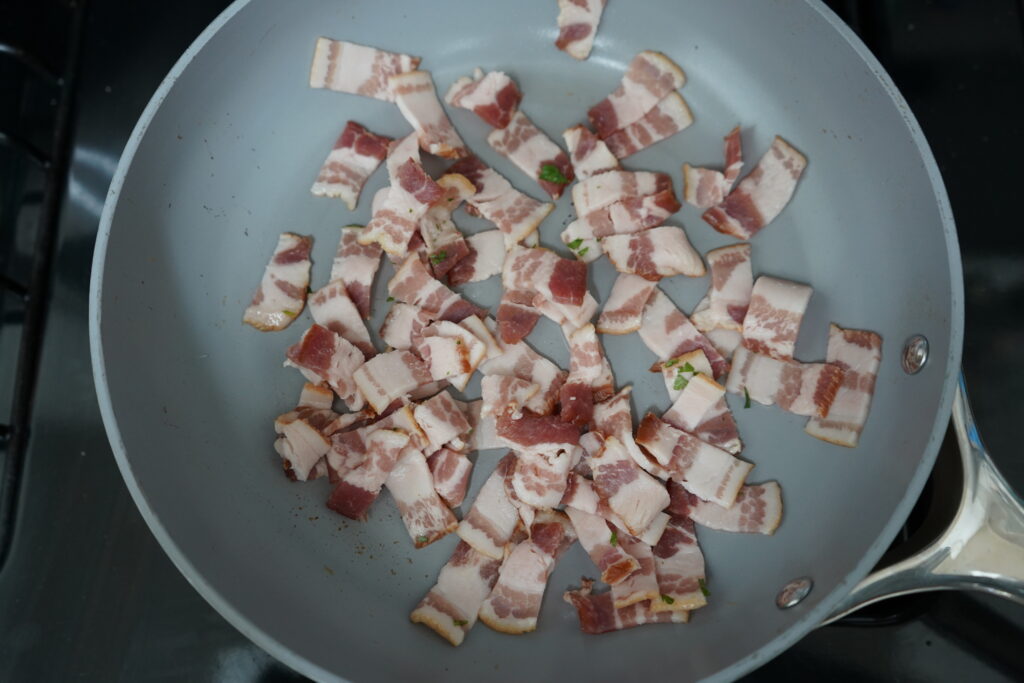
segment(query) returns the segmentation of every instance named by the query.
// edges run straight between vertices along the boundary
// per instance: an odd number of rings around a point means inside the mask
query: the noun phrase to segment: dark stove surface
[[[169,4],[90,0],[84,30],[71,168],[59,227],[51,296],[13,546],[0,575],[0,681],[131,680],[255,681],[300,679],[251,643],[213,611],[174,568],[143,523],[122,482],[106,440],[92,387],[86,325],[88,278],[98,218],[121,149],[152,92],[184,49],[227,3],[223,0],[181,0]],[[980,429],[1005,475],[1018,490],[1024,490],[1024,459],[1019,458],[1018,426],[1024,423],[1024,239],[1013,202],[1020,193],[1016,164],[1024,157],[1024,8],[1018,0],[838,0],[830,3],[864,38],[903,91],[931,143],[947,185],[959,230],[966,277],[967,325],[964,364]],[[821,628],[748,678],[752,679],[921,680],[1011,681],[1024,679],[1024,608],[969,594],[944,593],[886,602],[847,624]],[[67,15],[85,0],[42,0],[32,5],[0,0],[0,41],[16,37],[56,70],[66,57]],[[940,479],[956,476],[956,458],[951,452],[941,457],[929,496],[940,501],[950,497]],[[0,131],[7,120],[13,79],[0,53]],[[0,351],[12,341],[0,327]],[[0,172],[9,172],[8,157],[0,156]],[[4,218],[4,188],[0,187],[0,219]],[[0,365],[0,380],[7,381],[10,369]]]

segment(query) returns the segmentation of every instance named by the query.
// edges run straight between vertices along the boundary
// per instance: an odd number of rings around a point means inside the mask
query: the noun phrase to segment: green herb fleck
[[[698,581],[699,587],[702,593],[706,597],[710,595],[710,594],[706,586],[705,580],[703,578],[699,578]]]
[[[678,359],[669,359],[671,360],[665,362],[662,367],[671,367],[675,365],[678,361]]]
[[[683,389],[688,385],[688,380],[682,374],[682,370],[678,370],[673,386],[673,389],[679,391]]]
[[[455,197],[450,197],[446,199],[448,200],[446,201],[451,202],[455,200]]]
[[[409,208],[409,210],[408,210],[410,214],[414,213],[414,209],[413,208]]]
[[[749,409],[751,406],[751,401],[748,390],[744,386],[744,394],[745,398],[744,407],[745,409]]]
[[[453,618],[453,623],[454,625],[459,627],[464,626],[468,623],[466,620],[456,619]]]
[[[443,250],[430,256],[431,262],[436,265],[445,260],[448,256],[446,251]]]
[[[311,287],[307,286],[307,294],[312,293],[313,291],[313,289]]]
[[[617,530],[613,529],[611,533],[610,539],[610,543],[613,547],[617,546],[618,539],[617,536]]]
[[[697,374],[697,372],[693,366],[688,362],[682,366],[681,371],[685,372]]]
[[[285,309],[282,312],[286,315],[290,317],[297,317],[297,312]]]
[[[557,166],[553,164],[544,164],[539,175],[540,180],[558,184],[566,184],[569,182],[565,175],[561,172]]]
[[[395,297],[391,296],[388,296],[386,300],[388,302],[393,302],[395,301]]]
[[[675,600],[675,599],[668,595],[662,593],[661,597],[662,601],[669,605],[674,604]]]
[[[455,343],[458,345],[460,345],[462,344],[462,340],[460,339],[456,339]]]
[[[585,247],[578,252],[578,256],[582,257],[586,255],[586,254],[589,250],[589,247]]]
[[[421,535],[416,537],[416,542],[419,543],[426,543],[429,541],[429,537],[425,535]]]
[[[583,241],[582,238],[578,238],[566,244],[570,249],[575,250],[581,246]]]

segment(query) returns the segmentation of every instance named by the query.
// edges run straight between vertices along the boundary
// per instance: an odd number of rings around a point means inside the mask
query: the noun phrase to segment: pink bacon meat
[[[327,383],[351,410],[360,410],[365,404],[363,397],[357,389],[355,374],[364,366],[364,355],[360,350],[342,337],[319,325],[314,324],[304,334],[300,341],[287,350],[288,363],[300,369],[311,381]]]
[[[694,428],[690,419],[683,420],[682,416],[671,409],[663,415],[663,419],[673,426],[691,432],[700,439],[736,455],[742,450],[742,446],[735,420],[723,396],[704,413]],[[680,397],[694,373],[701,373],[709,378],[713,371],[703,350],[697,349],[656,365],[653,370],[662,372],[670,399],[675,403]]]
[[[512,161],[522,172],[536,180],[552,199],[558,199],[568,183],[572,182],[575,176],[568,156],[549,138],[520,111],[516,111],[506,127],[494,130],[487,137],[488,144],[496,151]],[[554,167],[566,181],[562,182],[545,179],[544,167]]]
[[[399,301],[405,302],[434,313],[436,319],[458,322],[472,315],[486,315],[485,311],[465,300],[433,277],[416,254],[410,254],[388,283],[388,293]]]
[[[592,480],[585,478],[577,472],[571,472],[568,477],[566,488],[561,503],[566,506],[602,517],[620,531],[621,535],[625,537],[629,537],[625,523],[610,507],[608,502],[599,495]],[[659,512],[651,523],[636,538],[643,543],[649,545],[656,543],[668,522],[668,515],[663,512]],[[597,437],[597,446],[591,449],[594,453],[598,453],[603,442]],[[598,436],[588,432],[581,441],[586,441],[588,436]]]
[[[693,522],[685,518],[675,517],[670,522],[658,543],[653,549],[656,573],[661,594],[661,599],[651,601],[651,610],[655,612],[692,610],[702,607],[707,604],[702,584],[705,577],[704,557],[698,544]]]
[[[611,595],[614,607],[620,609],[642,602],[658,599],[660,595],[655,570],[652,547],[646,543],[630,535],[624,531],[620,531],[618,535],[618,541],[623,550],[637,561],[638,567],[622,582],[612,585]]]
[[[409,436],[397,431],[386,429],[378,429],[370,433],[366,438],[366,459],[357,467],[346,474],[337,484],[328,501],[327,506],[338,513],[355,520],[363,520],[409,441]]]
[[[570,346],[570,373],[560,392],[561,420],[581,426],[591,423],[593,415],[593,404],[607,399],[614,393],[614,382],[610,365],[605,357],[593,325],[587,324],[569,335],[567,339]]]
[[[594,475],[594,488],[600,496],[621,519],[627,531],[639,536],[654,520],[658,513],[669,504],[669,496],[662,484],[638,466],[617,438],[609,437],[604,440],[603,449],[590,455],[589,463]]]
[[[756,353],[768,355],[781,360],[792,359],[802,320],[813,291],[811,286],[762,275],[756,281],[751,292],[749,305],[742,326],[742,343],[748,349]]]
[[[392,102],[393,96],[388,86],[388,80],[390,76],[416,69],[421,61],[419,57],[389,52],[371,47],[345,41],[336,41],[321,36],[316,43],[310,74],[310,86],[316,88],[326,88],[334,91],[361,95]]]
[[[637,331],[641,328],[644,308],[656,285],[651,281],[636,275],[623,273],[618,275],[598,319],[597,331],[606,334],[622,335]]]
[[[445,195],[429,208],[419,224],[419,229],[434,277],[443,280],[453,268],[470,253],[470,248],[451,216],[463,201],[475,193],[475,187],[468,179],[458,174],[447,174],[436,180]]]
[[[481,381],[482,404],[481,415],[486,416],[497,416],[509,413],[521,413],[522,409],[527,406],[530,399],[540,391],[540,387],[536,384],[513,376],[492,374],[484,376]]]
[[[541,202],[516,190],[508,180],[486,165],[476,157],[472,156],[460,160],[451,166],[447,172],[465,175],[477,188],[476,194],[466,200],[466,210],[493,223],[504,234],[506,249],[534,234],[542,221],[554,209],[554,204]]]
[[[618,159],[623,159],[672,136],[689,127],[694,121],[692,114],[684,99],[678,92],[671,92],[661,100],[640,119],[616,131],[604,139],[609,149]]]
[[[523,341],[506,347],[505,353],[482,364],[480,370],[485,375],[507,375],[516,377],[541,387],[540,391],[533,395],[524,406],[535,414],[542,415],[550,414],[557,403],[561,387],[568,375],[548,359],[540,355]]]
[[[382,250],[378,244],[374,243],[363,245],[359,243],[358,238],[363,226],[346,226],[341,229],[340,241],[332,266],[330,278],[331,283],[339,280],[344,283],[348,295],[364,319],[369,317],[371,306],[371,294],[374,278],[380,263]]]
[[[757,533],[767,535],[773,534],[781,522],[783,509],[781,489],[777,482],[772,481],[761,484],[742,486],[732,507],[726,508],[714,503],[703,501],[676,482],[670,481],[668,486],[671,502],[668,511],[673,517],[687,517],[697,524],[704,527],[733,533]]]
[[[466,435],[470,431],[470,426],[461,408],[448,392],[443,391],[420,403],[413,409],[415,420],[423,432],[427,440],[426,452],[433,452],[439,449],[444,445],[457,440]]]
[[[505,491],[505,477],[515,466],[515,456],[510,453],[502,458],[482,486],[468,514],[463,518],[456,531],[457,535],[478,552],[497,561],[504,558],[504,548],[511,538],[519,520],[518,512]]]
[[[481,606],[490,593],[497,579],[501,561],[481,554],[462,540],[457,545],[451,557],[441,570],[436,583],[410,614],[410,621],[424,624],[446,639],[454,646],[459,646],[476,621]]]
[[[436,492],[430,470],[422,453],[414,449],[406,449],[387,479],[386,484],[399,509],[400,514],[408,532],[416,548],[421,548],[443,537],[457,528],[458,521]]]
[[[540,452],[524,451],[519,453],[510,483],[515,496],[521,503],[534,508],[554,508],[561,501],[566,489],[567,477],[577,454],[576,449],[560,450],[553,452]]]
[[[560,450],[567,450],[579,444],[579,429],[575,426],[561,421],[556,415],[536,415],[528,412],[518,416],[506,414],[496,417],[496,427],[498,438],[514,449],[526,451],[554,453]]]
[[[316,323],[323,326],[344,338],[355,346],[368,358],[376,354],[370,335],[358,310],[350,298],[344,282],[336,279],[310,295],[308,301],[311,315]]]
[[[472,111],[494,128],[504,128],[509,124],[519,105],[522,98],[522,94],[513,80],[506,73],[493,71],[484,74],[480,69],[476,69],[472,77],[462,77],[456,80],[445,95],[445,101],[450,105]]]
[[[384,413],[394,400],[406,397],[418,387],[431,383],[433,379],[426,364],[409,351],[394,350],[376,356],[365,363],[354,372],[352,376],[355,384],[366,401],[378,414]]]
[[[684,275],[688,277],[702,277],[706,271],[699,253],[692,247],[683,229],[675,226],[660,226],[632,234],[607,236],[601,245],[618,272],[638,275],[648,280],[657,281],[665,277]]]
[[[558,0],[559,13],[556,20],[559,33],[555,43],[556,47],[575,59],[584,61],[590,54],[603,11],[607,0]]]
[[[738,177],[743,165],[740,129],[738,125],[724,139],[725,172],[704,168],[694,167],[684,163],[683,168],[684,201],[700,209],[707,209],[722,203]]]
[[[714,347],[706,337],[698,331],[682,312],[678,310],[669,298],[657,288],[651,295],[645,307],[642,324],[639,330],[640,337],[652,352],[656,354],[660,359],[665,360],[699,348],[703,350],[711,364],[716,378],[721,377],[728,373],[729,364]]]
[[[608,171],[620,169],[618,158],[611,152],[606,144],[585,126],[577,125],[563,131],[563,136],[577,179],[581,181]]]
[[[725,387],[731,393],[744,395],[764,405],[777,405],[784,410],[798,415],[828,417],[831,406],[843,382],[844,372],[839,366],[827,363],[803,363],[791,360],[781,360],[751,351],[741,345],[734,354],[732,368]]]
[[[429,364],[431,374],[434,379],[447,381],[459,391],[464,391],[474,372],[487,355],[487,345],[465,328],[449,321],[437,321],[422,330],[422,339],[416,348],[419,352],[422,359]]]
[[[603,518],[569,507],[566,512],[582,545],[596,566],[601,572],[601,580],[610,585],[620,583],[639,568],[639,562],[625,551],[619,544],[618,535]]]
[[[776,136],[771,146],[750,174],[743,179],[725,198],[721,203],[705,211],[702,218],[718,231],[742,239],[749,239],[777,217],[789,202],[807,163],[806,158],[780,137]]]
[[[742,331],[745,317],[750,304],[753,286],[751,259],[751,249],[749,244],[736,244],[709,251],[705,257],[711,272],[711,283],[704,301],[699,304],[690,318],[699,331],[706,332],[716,329],[724,329],[734,331]]]
[[[580,630],[588,634],[600,634],[623,630],[643,625],[663,623],[687,623],[689,618],[689,610],[653,611],[649,602],[636,602],[624,607],[616,607],[613,602],[614,590],[596,594],[592,592],[593,580],[583,579],[581,589],[566,591],[562,598],[576,609],[580,625]]]
[[[389,144],[391,139],[371,132],[354,121],[348,121],[324,163],[311,189],[312,195],[338,198],[342,199],[350,210],[355,210],[360,193],[366,181],[386,157]]]
[[[261,331],[277,331],[288,327],[304,308],[309,281],[309,273],[311,265],[310,254],[312,247],[312,238],[285,232],[280,235],[273,255],[265,269],[260,285],[243,315],[243,321]]]
[[[591,108],[588,113],[590,123],[599,136],[603,139],[641,119],[663,99],[685,83],[685,73],[665,55],[652,51],[643,51],[636,55],[629,65],[618,87],[606,98]]]
[[[467,492],[474,463],[464,453],[447,448],[442,448],[427,458],[427,462],[434,484],[435,490],[449,507],[453,509],[461,505]]]
[[[392,75],[387,82],[400,111],[416,132],[421,148],[428,153],[447,158],[457,159],[467,155],[468,151],[441,105],[430,72],[418,70]]]
[[[830,327],[826,361],[844,370],[843,380],[830,407],[827,418],[811,417],[804,430],[810,435],[837,445],[855,448],[868,416],[876,379],[881,360],[882,339],[877,333],[862,330],[844,329],[832,323]]]
[[[433,320],[435,313],[431,311],[427,311],[410,304],[398,302],[391,306],[380,330],[380,335],[383,341],[390,347],[397,350],[406,350],[420,347],[423,337],[423,331]]]
[[[466,237],[467,254],[452,265],[448,273],[448,281],[452,286],[482,281],[501,273],[506,255],[504,234],[499,230],[488,230]]]
[[[687,432],[694,433],[703,423],[708,415],[724,398],[725,388],[703,373],[694,373],[686,382],[682,389],[670,408],[665,412],[662,419],[674,426]],[[681,375],[677,380],[682,379]]]

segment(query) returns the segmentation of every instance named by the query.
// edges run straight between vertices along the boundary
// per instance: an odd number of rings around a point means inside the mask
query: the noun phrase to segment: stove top
[[[302,679],[247,640],[208,606],[171,564],[142,521],[123,484],[106,440],[93,390],[87,340],[88,279],[98,218],[122,147],[154,89],[185,48],[228,3],[224,0],[181,0],[175,3],[140,3],[121,0],[41,0],[31,5],[0,0],[0,343],[0,667],[0,681],[133,680],[260,681]],[[959,230],[966,279],[967,319],[964,366],[978,425],[1000,469],[1016,490],[1024,490],[1024,459],[1017,458],[1024,403],[1024,235],[1017,228],[1015,165],[1024,153],[1024,5],[1020,0],[908,0],[898,3],[834,0],[828,3],[858,32],[894,78],[921,123],[943,173]],[[788,651],[749,676],[749,680],[819,679],[824,671],[833,680],[938,680],[1007,681],[1024,679],[1024,608],[986,596],[952,592],[910,596],[872,606],[835,625],[818,629]],[[954,445],[948,438],[931,480],[902,535],[883,562],[891,561],[928,538],[958,492],[959,465]]]

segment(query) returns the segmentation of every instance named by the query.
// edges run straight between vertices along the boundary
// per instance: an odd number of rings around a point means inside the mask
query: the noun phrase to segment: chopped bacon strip
[[[601,580],[610,585],[620,583],[640,567],[639,562],[619,545],[618,534],[603,518],[569,507],[565,510],[570,519],[581,544],[601,573]]]
[[[295,481],[308,481],[323,475],[321,468],[324,456],[331,450],[330,436],[344,424],[330,408],[334,396],[330,389],[325,390],[331,396],[326,402],[328,407],[303,407],[301,399],[297,409],[279,416],[275,420],[275,431],[278,435],[274,445],[275,450],[282,459],[282,463],[286,476]],[[307,395],[308,389],[303,389],[303,396]],[[326,401],[318,400],[321,405]]]
[[[409,435],[409,448],[421,448],[425,443],[425,438],[413,416],[412,410],[407,406],[402,406],[384,418],[372,423],[369,413],[361,413],[342,415],[336,420],[332,429],[338,429],[331,436],[332,449],[327,453],[326,460],[330,481],[335,484],[347,476],[349,472],[361,466],[369,456],[368,445],[368,436],[376,430],[393,430]]]
[[[320,170],[311,190],[312,195],[330,197],[343,199],[349,210],[355,210],[360,193],[366,181],[386,157],[390,139],[373,133],[354,121],[348,121],[345,128],[338,138]]]
[[[655,287],[654,283],[637,275],[621,273],[617,277],[599,318],[596,328],[599,333],[620,335],[640,330],[645,306]]]
[[[643,51],[636,55],[629,65],[618,87],[607,97],[589,110],[588,115],[591,124],[599,137],[603,139],[641,119],[669,94],[685,84],[685,73],[665,55],[651,51]]]
[[[449,284],[456,285],[482,281],[500,273],[506,256],[504,234],[499,230],[488,230],[466,237],[467,253],[453,265],[448,274]]]
[[[626,386],[613,397],[594,406],[592,432],[595,437],[601,434],[605,437],[614,436],[623,445],[630,456],[641,468],[660,478],[666,478],[667,474],[661,468],[642,452],[634,440],[632,416],[630,401],[632,386]],[[599,439],[595,439],[599,450],[601,444]]]
[[[588,634],[600,634],[623,630],[643,625],[663,623],[687,623],[689,619],[689,612],[685,610],[667,611],[653,611],[649,602],[638,602],[619,608],[613,604],[614,590],[596,594],[591,592],[593,580],[583,579],[581,589],[566,591],[563,595],[564,600],[575,607],[580,623],[580,630]]]
[[[360,314],[364,319],[369,317],[371,305],[371,291],[375,275],[379,266],[382,250],[378,244],[363,245],[359,243],[358,236],[363,228],[359,226],[346,226],[341,229],[341,235],[338,249],[332,265],[330,281],[341,280],[345,285],[349,297],[356,306]]]
[[[664,293],[656,289],[651,295],[645,307],[642,324],[639,330],[640,337],[652,352],[656,354],[660,359],[665,360],[699,348],[704,351],[713,368],[715,378],[723,377],[728,371],[729,364],[714,347],[706,337],[699,332],[687,318]]]
[[[327,387],[306,382],[304,385],[297,404],[298,408],[311,408],[323,410],[329,410],[333,407],[334,394],[332,390]]]
[[[402,518],[410,537],[414,542],[416,548],[421,548],[443,537],[457,528],[459,522],[434,489],[432,476],[423,454],[416,449],[406,449],[387,479],[386,485],[395,500]]]
[[[743,449],[734,417],[723,396],[708,409],[698,424],[692,429],[688,429],[685,422],[678,420],[676,415],[666,412],[662,418],[672,426],[691,432],[700,439],[736,455]],[[702,350],[697,349],[656,365],[654,369],[660,366],[669,396],[673,403],[678,400],[684,389],[684,383],[689,381],[695,373],[703,373],[706,377],[711,377],[711,366]],[[685,370],[688,365],[693,371]],[[677,383],[682,386],[676,390]],[[683,383],[679,381],[682,376]]]
[[[506,249],[534,235],[539,225],[554,208],[554,204],[541,202],[520,192],[513,187],[508,180],[484,164],[477,157],[471,156],[458,161],[449,168],[448,173],[458,173],[468,178],[477,188],[476,194],[467,200],[467,212],[471,212],[493,223],[504,235]]]
[[[542,390],[531,398],[525,407],[535,414],[542,415],[551,413],[558,399],[560,389],[567,376],[559,367],[546,358],[540,355],[524,342],[507,346],[505,354],[481,364],[480,371],[486,375],[511,375],[540,386]]]
[[[740,132],[740,127],[736,126],[724,139],[725,173],[716,170],[694,167],[684,163],[683,168],[684,200],[697,208],[708,209],[722,203],[738,177],[743,165]]]
[[[560,235],[562,241],[573,253],[578,260],[588,263],[598,259],[603,253],[601,243],[593,233],[593,228],[584,221],[574,220],[568,224]]]
[[[560,450],[568,450],[579,444],[579,430],[576,426],[562,422],[556,415],[536,415],[527,412],[519,416],[506,414],[497,416],[496,420],[497,436],[510,447],[519,450],[554,453]]]
[[[810,286],[768,276],[760,276],[754,284],[751,292],[749,306],[743,321],[743,345],[751,351],[783,360],[792,359],[801,323],[813,291]]]
[[[562,135],[566,145],[577,179],[581,181],[605,172],[620,169],[618,158],[610,151],[605,143],[586,127],[582,125],[576,125],[565,130]]]
[[[481,416],[482,400],[478,400],[466,404],[466,415],[471,427],[471,431],[466,439],[466,447],[472,451],[478,451],[503,447],[496,436],[496,426],[494,418]]]
[[[775,404],[787,411],[798,415],[828,417],[830,409],[843,382],[844,372],[840,366],[828,363],[803,363],[791,360],[779,360],[766,355],[755,353],[742,346],[735,351],[732,368],[725,386],[730,393],[743,394],[753,400],[766,405]]]
[[[518,414],[528,403],[530,399],[540,391],[540,387],[536,384],[513,376],[503,375],[485,375],[481,381],[482,403],[481,416],[496,416],[508,413]]]
[[[418,387],[431,382],[432,378],[428,366],[409,351],[395,350],[375,356],[356,370],[353,375],[354,382],[365,399],[376,412],[383,413],[394,400],[403,398]]]
[[[409,441],[409,436],[397,431],[386,429],[378,429],[371,432],[366,438],[366,459],[357,467],[346,474],[336,485],[326,506],[338,513],[355,520],[363,520]]]
[[[450,271],[470,253],[470,248],[462,234],[452,220],[451,215],[465,199],[475,194],[475,186],[462,175],[448,173],[437,180],[438,186],[444,191],[444,196],[430,207],[419,223],[419,230],[434,276],[439,279],[444,279]]]
[[[599,305],[597,301],[590,293],[586,291],[582,304],[578,306],[563,304],[553,301],[540,292],[534,296],[533,305],[538,311],[563,328],[564,335],[568,336],[576,330],[589,323],[597,312]]]
[[[321,36],[317,40],[310,75],[310,86],[316,88],[326,88],[334,91],[361,95],[393,102],[393,96],[388,87],[388,80],[391,75],[407,72],[417,68],[422,59],[407,55],[389,52],[345,41],[336,41]]]
[[[491,591],[497,579],[501,561],[481,554],[464,541],[460,541],[448,561],[441,570],[436,583],[410,614],[410,621],[428,626],[455,646],[462,644],[466,634],[475,624],[480,607]]]
[[[479,618],[491,628],[504,633],[519,634],[535,630],[547,580],[558,559],[575,540],[575,535],[571,524],[564,513],[551,510],[538,511],[530,530],[530,537],[516,546],[501,565],[497,582],[480,609]]]
[[[607,0],[558,0],[559,13],[557,19],[559,34],[555,42],[556,47],[575,59],[580,60],[587,59],[592,49],[594,40],[603,11]]]
[[[574,463],[574,452],[562,450],[555,452],[536,453],[529,451],[523,452],[518,455],[515,468],[511,477],[511,485],[517,499],[523,504],[536,508],[552,508],[558,505],[565,493],[567,476]]]
[[[675,226],[660,226],[632,234],[612,235],[605,238],[602,245],[610,260],[619,272],[639,275],[644,278],[653,281],[676,275],[684,275],[690,277],[701,277],[706,273],[704,264],[699,254],[691,245],[683,229]]]
[[[670,176],[664,173],[641,171],[637,172],[617,170],[604,173],[585,179],[572,187],[572,199],[577,216],[583,216],[626,200],[651,195],[655,195],[672,190],[672,181]],[[679,209],[678,205],[673,212]]]
[[[705,309],[699,305],[690,318],[699,331],[706,332],[719,328],[735,331],[742,331],[744,322],[751,300],[753,281],[751,262],[751,249],[749,244],[736,244],[709,251],[706,256],[707,263],[711,271],[711,282],[706,299],[707,303]]]
[[[587,324],[566,337],[570,347],[570,373],[560,392],[561,412],[561,420],[582,426],[591,422],[593,415],[593,404],[611,397],[614,392],[614,381],[610,365],[605,357],[593,325]]]
[[[618,536],[618,541],[623,550],[637,561],[638,567],[623,581],[612,586],[611,594],[615,608],[620,609],[641,602],[659,599],[660,595],[655,570],[653,553],[650,545],[622,531]],[[667,514],[663,528],[668,524]]]
[[[477,338],[485,347],[486,351],[485,358],[488,359],[496,358],[504,353],[504,347],[498,341],[494,335],[495,333],[488,326],[488,322],[496,326],[492,319],[487,318],[487,322],[475,315],[466,318],[458,324]]]
[[[469,485],[473,464],[465,454],[448,448],[442,448],[427,458],[427,463],[432,475],[435,490],[450,508],[458,507],[463,502]]]
[[[506,344],[512,344],[521,343],[531,332],[541,317],[541,313],[532,305],[534,294],[525,291],[525,297],[521,296],[521,292],[510,291],[505,289],[499,304],[497,315],[497,322],[501,341]]]
[[[435,312],[436,319],[458,322],[471,315],[486,315],[485,311],[467,301],[434,278],[416,254],[410,254],[388,283],[388,291],[391,296],[400,301],[414,305],[426,310]]]
[[[651,610],[655,612],[693,610],[708,604],[701,585],[705,577],[704,559],[698,543],[693,523],[690,519],[676,517],[672,519],[658,543],[653,549],[656,573],[661,594],[661,599],[651,601]]]
[[[297,343],[287,350],[287,363],[298,367],[308,379],[326,382],[351,410],[360,410],[364,404],[363,398],[357,389],[355,375],[364,365],[364,354],[347,340],[322,326],[314,324],[310,328]]]
[[[446,380],[461,392],[467,386],[472,374],[487,356],[487,346],[471,332],[458,324],[447,321],[437,321],[422,330],[422,341],[417,347],[423,360],[429,364],[432,377],[438,380]]]
[[[376,354],[370,335],[358,310],[348,295],[345,283],[340,280],[335,280],[310,295],[308,301],[311,315],[316,323],[343,337],[354,345],[368,358]]]
[[[572,166],[567,155],[521,111],[517,111],[506,127],[493,130],[487,137],[488,144],[496,151],[512,161],[522,172],[538,181],[542,189],[554,199],[558,199],[568,183],[572,182],[575,178]],[[552,166],[565,182],[546,179],[549,174],[544,171]]]
[[[718,231],[742,239],[749,239],[778,216],[790,200],[807,162],[806,158],[780,137],[776,136],[770,148],[752,171],[725,198],[723,202],[705,211],[702,218]]]
[[[447,158],[460,158],[467,155],[468,151],[441,105],[430,72],[418,70],[392,75],[388,81],[389,86],[399,110],[416,132],[421,148],[431,154]]]
[[[670,476],[702,499],[714,502],[725,507],[731,506],[753,465],[734,457],[727,452],[667,424],[649,412],[641,422],[636,435],[636,442],[648,451],[659,464],[666,469]]]
[[[260,285],[244,313],[243,321],[261,331],[277,331],[288,327],[304,308],[309,281],[309,273],[311,265],[310,254],[312,247],[312,238],[287,232],[280,235],[274,253],[265,269]]]
[[[535,299],[539,296],[546,301],[575,309],[579,309],[584,303],[587,293],[587,264],[575,260],[562,258],[552,251],[544,248],[531,248],[516,246],[507,254],[502,273],[502,281],[506,291],[514,292],[516,300],[525,300],[527,296]],[[575,311],[565,310],[570,314]]]
[[[639,467],[634,461],[620,441],[614,437],[607,437],[604,442],[604,447],[598,454],[591,454],[589,463],[593,471],[595,489],[622,520],[626,530],[635,535],[642,533],[669,502],[669,497],[662,484]]]
[[[772,535],[781,522],[783,507],[781,489],[777,482],[771,481],[761,484],[743,486],[738,494],[732,507],[726,508],[711,502],[705,502],[674,481],[669,481],[668,488],[672,502],[668,510],[673,516],[687,517],[700,526],[728,532]]]
[[[391,349],[406,350],[412,348],[418,348],[422,342],[422,332],[432,321],[435,313],[405,303],[397,302],[392,305],[380,329],[381,338]]]
[[[563,505],[602,517],[621,531],[622,535],[627,535],[625,522],[610,507],[607,501],[600,496],[595,488],[593,481],[585,478],[576,472],[571,472],[568,477],[566,489],[561,501]],[[668,521],[668,515],[659,511],[652,521],[636,538],[647,545],[656,544]],[[590,432],[580,439],[582,445],[588,436],[594,436],[599,443],[598,448],[586,449],[591,455],[599,453],[603,443],[596,433]]]
[[[856,447],[868,415],[881,358],[882,338],[874,332],[841,328],[837,325],[831,324],[826,358],[827,362],[844,370],[843,379],[828,412],[827,418],[811,417],[804,430],[815,437],[834,444],[849,447]]]
[[[731,361],[732,356],[735,350],[742,341],[742,333],[734,330],[729,330],[720,328],[716,328],[705,332],[705,335],[714,347],[727,361]],[[706,298],[694,310],[694,314],[704,309],[701,306],[706,302]]]
[[[519,519],[518,512],[506,493],[504,484],[506,475],[515,467],[515,456],[510,453],[503,457],[484,483],[478,494],[468,514],[463,518],[456,531],[457,535],[476,550],[488,557],[498,560],[504,558],[504,548],[511,538]]]
[[[672,136],[690,126],[694,121],[693,116],[686,102],[678,92],[673,91],[668,94],[641,118],[607,136],[605,141],[610,151],[619,159],[625,158]]]
[[[433,452],[439,449],[444,445],[461,437],[470,430],[470,426],[462,410],[448,392],[442,391],[433,397],[418,404],[413,410],[415,420],[425,435],[428,442],[425,451]]]
[[[702,424],[711,410],[724,398],[725,388],[703,373],[691,373],[688,379],[682,374],[677,375],[677,381],[682,380],[685,384],[670,408],[663,415],[662,419],[674,426],[685,431],[692,433]]]
[[[505,73],[493,70],[485,75],[480,69],[475,69],[472,77],[461,77],[454,82],[445,96],[445,101],[450,105],[472,111],[494,128],[503,128],[507,126],[516,112],[523,95],[513,80]]]

